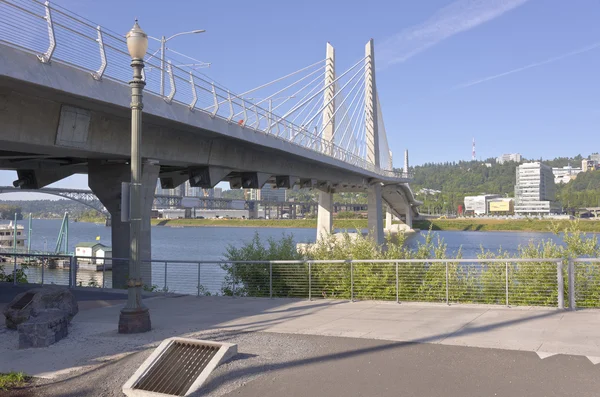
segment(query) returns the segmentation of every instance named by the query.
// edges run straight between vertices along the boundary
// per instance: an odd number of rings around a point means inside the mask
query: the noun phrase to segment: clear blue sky
[[[377,81],[390,147],[395,154],[395,166],[401,167],[403,150],[408,148],[412,164],[471,159],[471,138],[477,140],[477,158],[484,158],[517,151],[528,158],[551,158],[561,155],[587,155],[598,150],[598,128],[600,121],[600,3],[596,0],[504,0],[344,1],[305,0],[301,2],[263,1],[175,1],[57,0],[56,2],[112,30],[125,33],[137,16],[143,29],[152,36],[169,35],[183,30],[206,29],[206,34],[177,37],[169,47],[213,64],[203,72],[237,92],[259,85],[323,58],[327,40],[335,46],[338,70],[343,70],[362,57],[366,40],[375,38],[378,70]],[[86,188],[86,176],[79,176],[57,185]],[[0,172],[0,184],[11,184],[14,173]]]

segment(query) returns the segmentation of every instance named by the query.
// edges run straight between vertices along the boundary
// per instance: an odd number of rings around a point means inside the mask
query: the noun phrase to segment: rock
[[[36,317],[48,309],[60,309],[65,313],[68,323],[78,312],[78,304],[72,292],[68,288],[53,286],[44,286],[46,287],[35,288],[23,293],[19,294],[5,307],[4,311],[6,327],[10,329],[17,329],[18,325],[27,321],[32,317]]]
[[[47,347],[62,339],[68,335],[68,317],[66,313],[59,309],[49,309],[41,311],[38,316],[32,317],[28,320],[18,325],[19,339],[19,349],[43,347]]]

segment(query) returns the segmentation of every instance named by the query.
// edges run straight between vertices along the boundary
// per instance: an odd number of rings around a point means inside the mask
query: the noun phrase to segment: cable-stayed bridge
[[[364,56],[345,69],[336,65],[334,47],[327,43],[325,58],[245,92],[237,93],[185,66],[179,66],[182,54],[170,52],[164,69],[151,48],[146,56],[143,131],[141,151],[144,163],[142,180],[144,226],[142,258],[150,258],[150,214],[157,177],[165,189],[173,188],[187,181],[194,187],[211,188],[224,180],[233,188],[259,188],[269,182],[278,188],[311,188],[319,190],[318,237],[332,231],[333,192],[368,192],[369,229],[376,241],[383,241],[383,208],[411,223],[419,205],[409,188],[410,176],[406,166],[399,172],[394,170],[376,84],[374,42],[366,43]],[[128,257],[129,225],[120,221],[121,203],[121,183],[130,180],[130,100],[131,61],[123,34],[112,32],[57,5],[36,0],[0,0],[0,168],[17,170],[16,186],[26,189],[38,189],[76,173],[87,173],[91,189],[112,216],[113,256]],[[114,278],[123,277],[117,269]]]

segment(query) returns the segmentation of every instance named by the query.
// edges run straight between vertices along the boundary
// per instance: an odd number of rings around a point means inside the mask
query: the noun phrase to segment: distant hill
[[[483,194],[499,194],[509,197],[514,197],[514,186],[516,182],[516,168],[521,163],[509,162],[498,164],[493,158],[482,161],[466,161],[442,163],[428,163],[410,168],[414,175],[414,179],[410,186],[419,199],[425,203],[420,209],[425,212],[429,211],[438,213],[447,211],[455,212],[459,205],[463,203],[465,196]],[[600,206],[600,171],[579,174],[575,180],[563,185],[557,185],[557,198],[564,207]],[[583,157],[579,155],[572,157],[561,157],[550,160],[538,159],[543,163],[552,167],[562,167],[567,165],[580,166]],[[441,192],[432,194],[421,193],[421,189],[433,189]],[[536,160],[523,160],[527,162]]]

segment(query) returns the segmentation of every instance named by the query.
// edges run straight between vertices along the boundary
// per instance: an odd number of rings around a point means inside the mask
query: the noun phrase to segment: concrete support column
[[[405,204],[406,212],[406,225],[410,227],[411,229],[413,228],[412,209],[410,203],[406,202]]]
[[[333,232],[333,193],[331,192],[319,191],[319,199],[317,215],[317,241],[321,240],[321,239],[326,237]]]
[[[383,222],[382,201],[382,189],[380,184],[375,184],[368,190],[368,228],[370,236],[379,244],[384,244]]]
[[[131,175],[129,164],[103,164],[99,161],[90,160],[88,168],[88,184],[90,188],[111,214],[111,238],[113,258],[122,258],[127,260],[113,260],[112,279],[113,288],[126,288],[128,275],[128,262],[130,246],[130,223],[121,221],[121,182],[129,182]],[[142,169],[142,221],[140,243],[140,256],[142,261],[151,260],[151,230],[150,219],[156,184],[159,172],[159,166],[145,163]],[[152,285],[151,264],[142,262],[141,271],[142,280],[145,285]]]
[[[386,230],[390,230],[392,226],[393,215],[392,214],[391,209],[388,204],[388,206],[386,206],[386,215],[385,228]]]

